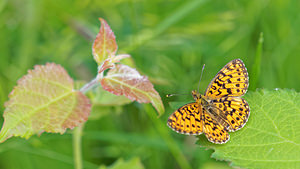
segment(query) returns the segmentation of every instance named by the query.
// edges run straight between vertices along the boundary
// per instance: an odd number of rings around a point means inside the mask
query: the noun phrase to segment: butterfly
[[[189,135],[199,135],[204,133],[208,140],[213,143],[220,144],[226,143],[230,137],[228,132],[233,132],[242,128],[246,123],[250,114],[250,107],[245,99],[241,98],[247,91],[249,83],[248,72],[243,62],[239,59],[235,59],[226,64],[211,81],[203,95],[196,91],[192,91],[192,95],[195,101],[196,102],[189,103],[179,108],[172,114],[170,116],[167,123],[170,128],[179,133]]]

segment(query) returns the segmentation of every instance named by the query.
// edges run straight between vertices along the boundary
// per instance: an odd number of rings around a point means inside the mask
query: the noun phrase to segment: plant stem
[[[81,144],[82,134],[84,123],[76,127],[73,131],[73,135],[72,139],[73,143],[73,153],[74,163],[75,169],[81,169],[83,168],[82,161],[82,151]],[[98,74],[96,78],[92,80],[88,83],[83,86],[80,90],[83,93],[85,93],[90,90],[94,87],[98,85],[99,85],[100,82],[99,82],[102,77],[103,77],[103,73],[101,72],[102,73]]]
[[[73,135],[72,139],[73,143],[73,153],[74,163],[75,169],[81,169],[83,168],[82,161],[82,155],[81,142],[82,134],[84,123],[76,127],[73,131]],[[85,93],[90,90],[94,87],[98,85],[99,85],[100,81],[99,83],[100,80],[103,76],[103,72],[99,73],[96,78],[92,80],[88,83],[83,86],[80,90],[83,93]]]
[[[97,77],[88,83],[83,86],[80,90],[82,93],[85,93],[91,89],[96,86],[100,83],[99,80],[98,75]]]
[[[81,169],[83,168],[82,163],[82,156],[81,143],[81,139],[83,127],[84,124],[81,124],[73,130],[73,138],[72,136],[73,144],[73,153],[74,163],[75,169]]]

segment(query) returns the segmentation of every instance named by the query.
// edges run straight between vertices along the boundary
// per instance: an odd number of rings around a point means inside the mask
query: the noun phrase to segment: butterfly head
[[[192,93],[192,95],[195,101],[200,100],[201,100],[202,96],[200,93],[195,90],[193,90]]]

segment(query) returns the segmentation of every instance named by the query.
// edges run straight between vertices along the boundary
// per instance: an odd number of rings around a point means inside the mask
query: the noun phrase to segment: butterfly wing
[[[205,135],[209,141],[213,143],[220,144],[226,143],[229,139],[230,137],[228,133],[224,127],[218,123],[213,119],[212,119],[208,113],[204,113],[204,131]]]
[[[249,105],[245,100],[238,97],[244,95],[249,87],[247,70],[243,62],[239,59],[235,59],[226,64],[217,74],[211,82],[205,92],[203,100],[209,102],[205,104],[200,102],[198,103],[190,103],[183,106],[174,112],[168,119],[168,126],[178,133],[198,135],[198,134],[205,133],[205,135],[210,142],[220,144],[226,143],[230,137],[227,131],[235,131],[243,127],[247,121],[250,113]]]
[[[222,98],[216,99],[210,101],[214,108],[211,109],[210,114],[214,115],[214,119],[220,124],[224,124],[223,125],[227,130],[231,132],[234,131],[241,129],[246,123],[249,117],[250,113],[250,109],[248,103],[243,98],[235,97],[226,97]]]
[[[169,117],[168,122],[168,126],[178,133],[190,135],[198,135],[202,133],[203,131],[202,109],[200,105],[195,102],[194,103],[190,103],[185,105],[181,107],[177,110]]]
[[[248,75],[247,70],[243,62],[239,59],[236,59],[231,61],[222,68],[213,79],[206,90],[204,95],[209,97],[210,98],[219,98],[229,96],[241,96],[245,94],[248,88]]]

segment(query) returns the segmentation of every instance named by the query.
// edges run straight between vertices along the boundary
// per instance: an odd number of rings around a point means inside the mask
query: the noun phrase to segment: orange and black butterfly
[[[250,114],[250,109],[247,101],[241,98],[247,91],[249,83],[247,70],[243,62],[239,58],[231,61],[222,68],[213,79],[203,95],[196,91],[192,91],[195,102],[189,103],[181,107],[170,116],[168,120],[168,126],[178,133],[190,135],[199,135],[204,133],[208,140],[213,143],[222,144],[227,142],[230,137],[228,133],[241,129],[246,123]]]

